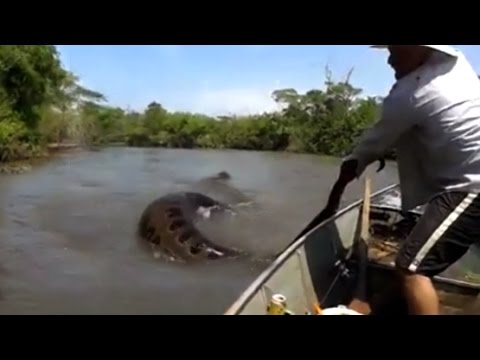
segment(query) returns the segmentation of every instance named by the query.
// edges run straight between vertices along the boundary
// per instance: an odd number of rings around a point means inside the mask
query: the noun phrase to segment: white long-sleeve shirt
[[[357,146],[349,157],[359,160],[358,176],[362,174],[367,166],[381,157],[392,148],[396,149],[403,209],[408,210],[424,204],[437,194],[455,189],[472,192],[479,192],[480,188],[480,82],[476,73],[463,54],[459,52],[457,58],[436,52],[426,64],[398,81],[384,101],[381,119],[370,129],[363,134]]]

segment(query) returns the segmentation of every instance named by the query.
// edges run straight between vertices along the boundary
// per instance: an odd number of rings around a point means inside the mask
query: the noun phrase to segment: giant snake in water
[[[230,206],[197,192],[179,192],[165,195],[154,200],[146,207],[141,216],[138,225],[137,233],[140,239],[150,245],[156,255],[162,256],[172,260],[191,263],[201,261],[237,257],[242,253],[234,249],[221,246],[212,242],[195,226],[195,222],[206,212],[213,217],[231,211]],[[222,172],[212,179],[229,179],[226,173]]]

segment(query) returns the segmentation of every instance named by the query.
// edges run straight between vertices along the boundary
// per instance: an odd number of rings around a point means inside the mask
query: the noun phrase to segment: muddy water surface
[[[230,151],[214,151],[108,148],[101,151],[76,151],[61,155],[26,174],[0,177],[0,314],[218,314],[223,312],[239,294],[268,264],[267,260],[289,242],[325,203],[330,188],[338,172],[338,160],[308,155]],[[252,259],[243,261],[225,261],[192,267],[158,261],[138,246],[134,236],[136,222],[145,206],[156,197],[169,192],[190,189],[193,183],[222,170],[228,171],[232,176],[232,185],[255,201],[254,214],[222,234],[224,242],[252,252]],[[378,189],[396,182],[396,170],[389,165],[386,170],[374,178],[374,188]],[[361,197],[361,184],[350,185],[343,202],[348,203]]]

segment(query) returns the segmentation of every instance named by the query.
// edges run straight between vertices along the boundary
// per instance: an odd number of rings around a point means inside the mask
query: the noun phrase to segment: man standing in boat
[[[374,48],[386,48],[389,53],[388,63],[394,69],[396,82],[384,101],[381,119],[361,137],[355,149],[343,162],[340,177],[346,184],[360,176],[368,165],[381,158],[392,148],[396,149],[403,209],[408,210],[427,204],[424,214],[398,253],[396,267],[411,314],[439,314],[439,300],[430,278],[445,270],[462,257],[473,243],[480,240],[480,82],[475,71],[461,52],[447,45],[375,45]]]

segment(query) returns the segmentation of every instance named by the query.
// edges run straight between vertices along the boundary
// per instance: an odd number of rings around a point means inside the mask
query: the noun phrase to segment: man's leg
[[[429,203],[422,217],[400,250],[396,260],[397,271],[403,292],[408,303],[410,313],[415,315],[440,314],[440,306],[437,294],[431,280],[432,277],[444,271],[462,257],[476,240],[480,234],[480,196],[475,194],[457,193],[447,193],[438,196]]]
[[[405,272],[400,269],[399,274],[403,293],[407,301],[410,314],[417,315],[440,315],[440,306],[438,296],[430,278],[426,276]]]

